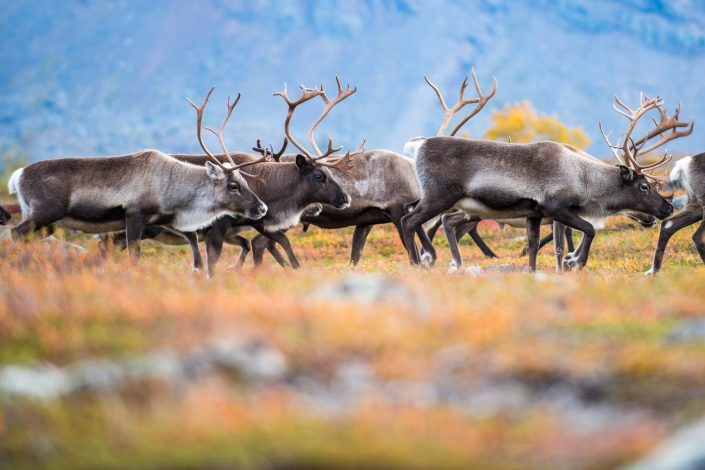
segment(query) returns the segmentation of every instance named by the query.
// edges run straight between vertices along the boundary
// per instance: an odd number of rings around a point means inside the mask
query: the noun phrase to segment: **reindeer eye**
[[[649,188],[648,184],[644,183],[643,182],[640,186],[640,190],[644,192],[649,192]]]
[[[316,180],[317,181],[322,182],[324,179],[324,175],[321,173],[316,173],[314,176]]]
[[[229,191],[239,191],[239,187],[237,183],[233,182],[229,182],[227,186]]]

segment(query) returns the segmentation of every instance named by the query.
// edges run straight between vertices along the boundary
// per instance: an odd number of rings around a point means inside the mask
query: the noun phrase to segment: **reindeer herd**
[[[203,126],[203,114],[214,88],[199,106],[189,100],[196,113],[197,139],[205,155],[167,154],[153,149],[116,157],[66,158],[41,161],[15,171],[9,181],[9,193],[16,194],[24,219],[12,229],[13,240],[19,241],[34,233],[51,233],[55,226],[99,235],[104,250],[112,243],[128,250],[132,257],[140,257],[140,240],[148,238],[168,244],[190,244],[194,269],[213,274],[225,243],[240,246],[239,266],[252,251],[255,266],[261,263],[266,250],[283,266],[300,267],[286,232],[300,223],[331,229],[354,227],[350,261],[354,266],[361,258],[367,236],[374,225],[393,223],[413,265],[433,265],[437,256],[431,240],[442,224],[452,255],[451,272],[463,267],[457,241],[467,232],[486,256],[496,256],[477,231],[479,221],[489,219],[528,230],[528,268],[535,271],[538,249],[552,239],[555,246],[556,270],[579,269],[586,265],[595,233],[609,215],[623,214],[649,227],[661,218],[662,224],[650,275],[660,271],[668,239],[679,230],[700,221],[692,240],[705,263],[705,153],[677,161],[668,181],[653,171],[672,160],[667,152],[656,162],[645,164],[642,158],[668,142],[692,134],[694,123],[679,121],[679,107],[669,117],[662,99],[642,96],[635,110],[617,98],[613,108],[626,119],[627,128],[614,145],[599,127],[618,164],[612,165],[568,144],[548,141],[528,144],[471,139],[455,135],[497,92],[497,83],[484,95],[473,70],[472,77],[477,96],[466,99],[467,77],[461,86],[458,101],[449,108],[439,88],[426,78],[445,114],[436,137],[414,137],[404,145],[406,156],[387,150],[364,150],[365,139],[357,149],[342,154],[329,136],[325,152],[317,144],[314,132],[334,107],[358,91],[336,79],[337,95],[331,99],[323,88],[301,87],[301,96],[293,101],[285,88],[275,94],[287,104],[283,147],[277,152],[257,141],[252,153],[230,152],[225,145],[224,130],[239,100],[228,98],[227,110],[218,130]],[[319,99],[324,107],[307,134],[309,150],[292,133],[289,125],[298,106]],[[684,188],[689,202],[676,216],[669,198],[658,190]],[[638,122],[653,111],[660,116],[643,136],[633,137]],[[214,134],[223,153],[211,153],[203,140],[203,130]],[[446,137],[446,131],[453,117],[468,105],[475,104]],[[540,241],[540,225],[552,224],[552,235]],[[10,214],[0,207],[0,225],[10,221]],[[577,247],[572,244],[572,230],[583,234]],[[206,242],[206,264],[201,256],[198,242]],[[251,241],[241,235],[250,229],[258,232]],[[297,153],[284,154],[290,142]],[[415,239],[419,238],[422,249],[420,254]]]

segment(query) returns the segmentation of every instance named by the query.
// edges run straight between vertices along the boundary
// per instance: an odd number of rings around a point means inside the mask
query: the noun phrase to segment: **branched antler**
[[[212,128],[206,127],[204,128],[216,136],[223,151],[230,164],[230,167],[223,165],[207,148],[202,138],[202,122],[204,110],[215,87],[211,87],[204,100],[200,106],[197,106],[192,100],[188,99],[188,101],[197,113],[197,135],[200,146],[205,152],[210,160],[225,172],[230,173],[245,167],[269,160],[268,156],[265,152],[260,159],[236,165],[230,153],[226,147],[223,137],[223,131],[241,97],[240,92],[235,100],[231,104],[231,99],[228,95],[227,112],[217,133]]]
[[[628,120],[627,132],[619,139],[616,145],[612,145],[600,122],[599,128],[604,139],[615,157],[619,163],[633,169],[637,173],[643,175],[653,182],[659,184],[663,180],[650,172],[668,163],[673,157],[666,151],[663,157],[655,163],[644,165],[638,163],[639,155],[651,152],[672,140],[692,134],[694,126],[693,120],[686,122],[680,122],[678,118],[680,111],[680,104],[676,109],[674,115],[669,117],[663,106],[663,100],[659,97],[649,98],[640,93],[640,105],[634,111],[615,95],[614,109]],[[636,140],[632,138],[632,134],[639,120],[653,109],[658,109],[660,116],[660,121],[653,120],[654,128]],[[648,141],[659,136],[657,142],[645,149],[643,148]],[[677,128],[687,128],[678,132]],[[668,135],[661,135],[670,130]]]
[[[460,87],[459,97],[457,102],[450,109],[447,105],[438,87],[434,84],[427,77],[423,77],[427,83],[435,92],[444,111],[444,118],[438,131],[436,136],[443,136],[453,116],[468,104],[477,103],[476,107],[457,124],[450,134],[450,136],[454,136],[462,127],[468,121],[483,109],[487,102],[495,95],[497,88],[497,80],[493,76],[493,87],[487,95],[484,95],[481,89],[473,68],[471,74],[478,97],[465,99],[464,94],[468,84],[468,77],[466,76]]]
[[[350,87],[349,83],[344,90],[340,81],[336,76],[338,92],[336,97],[331,99],[325,94],[323,87],[310,89],[301,84],[302,96],[294,102],[288,97],[286,83],[282,91],[274,93],[274,96],[280,96],[288,104],[288,110],[285,121],[285,133],[287,137],[297,148],[305,156],[313,163],[322,166],[333,168],[343,172],[349,165],[351,156],[364,152],[364,140],[358,148],[333,161],[323,161],[342,149],[342,147],[334,147],[332,138],[328,137],[327,148],[325,152],[321,152],[315,141],[314,134],[317,127],[336,105],[356,92],[356,87]],[[323,111],[310,127],[308,137],[316,155],[315,157],[302,146],[292,135],[290,129],[290,122],[296,107],[317,96],[321,96],[325,104]]]

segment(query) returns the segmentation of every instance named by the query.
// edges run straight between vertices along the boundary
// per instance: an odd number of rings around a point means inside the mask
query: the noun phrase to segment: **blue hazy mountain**
[[[195,136],[195,113],[186,102],[187,96],[199,102],[211,85],[217,85],[205,121],[216,127],[222,118],[227,93],[241,92],[243,96],[228,127],[227,140],[231,150],[250,148],[257,137],[277,145],[281,142],[285,107],[280,98],[271,96],[287,82],[290,96],[298,96],[297,84],[323,85],[334,94],[336,75],[358,87],[358,92],[331,114],[318,133],[322,141],[330,133],[339,144],[355,146],[364,134],[369,147],[400,150],[408,137],[434,134],[441,117],[437,100],[422,78],[427,74],[445,93],[448,100],[455,99],[461,78],[475,66],[484,89],[489,89],[493,74],[499,81],[498,93],[488,109],[527,99],[542,113],[553,114],[570,125],[583,126],[594,142],[590,150],[602,156],[608,153],[596,127],[599,119],[609,128],[623,129],[623,123],[611,108],[614,93],[634,104],[641,90],[648,95],[661,94],[670,109],[682,100],[683,115],[705,123],[705,61],[705,2],[694,0],[605,0],[427,1],[417,0],[246,1],[202,0],[56,1],[5,1],[0,14],[0,154],[19,147],[33,160],[59,156],[126,153],[146,147],[172,151],[199,151]],[[705,149],[705,134],[697,126],[693,136],[672,147],[676,150],[693,151]],[[294,129],[302,134],[321,105],[311,103],[294,118]],[[466,129],[471,136],[480,136],[488,124],[489,109],[476,117]]]

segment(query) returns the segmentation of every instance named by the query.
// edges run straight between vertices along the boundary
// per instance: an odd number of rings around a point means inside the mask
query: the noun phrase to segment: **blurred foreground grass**
[[[646,278],[657,233],[615,220],[608,230],[599,233],[586,271],[555,275],[550,246],[539,255],[541,274],[488,272],[479,276],[445,274],[449,259],[443,236],[438,237],[439,263],[429,271],[410,269],[394,229],[374,227],[359,267],[347,267],[351,231],[292,230],[291,239],[304,267],[301,271],[282,270],[268,257],[263,268],[227,269],[238,253],[227,247],[217,277],[210,281],[191,271],[188,250],[144,242],[144,258],[135,265],[121,252],[102,257],[93,238],[79,236],[71,240],[87,248],[86,254],[41,241],[17,245],[0,239],[0,466],[11,468],[392,468],[612,468],[643,454],[674,430],[705,413],[705,333],[691,334],[705,328],[705,272],[690,243],[691,228],[672,238],[662,276]],[[480,230],[501,259],[485,261],[476,247],[463,244],[466,263],[487,267],[510,264],[524,267],[522,230],[503,230],[487,225]]]

